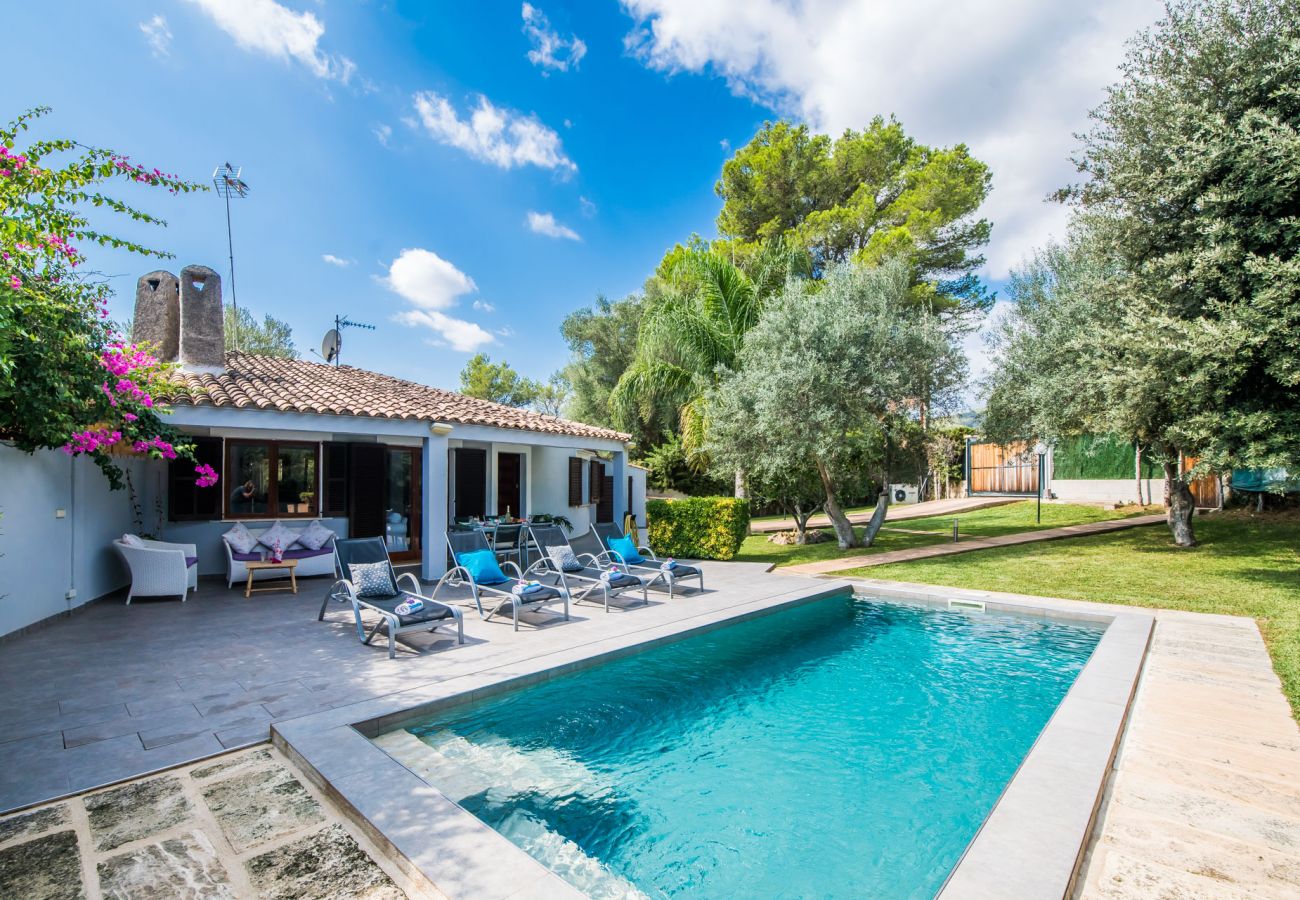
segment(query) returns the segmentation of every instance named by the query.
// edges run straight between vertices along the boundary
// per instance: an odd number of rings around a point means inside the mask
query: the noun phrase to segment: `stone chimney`
[[[132,341],[148,341],[158,346],[158,357],[165,361],[177,361],[179,353],[180,321],[179,281],[173,273],[159,270],[143,275],[137,282],[132,333]]]
[[[183,268],[179,277],[180,310],[179,347],[181,363],[187,368],[198,369],[210,367],[224,369],[225,361],[224,326],[220,276],[213,270],[204,266],[189,265]]]

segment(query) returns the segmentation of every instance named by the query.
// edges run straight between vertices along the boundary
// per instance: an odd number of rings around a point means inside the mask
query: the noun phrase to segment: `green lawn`
[[[951,541],[953,515],[901,521],[883,528],[872,547],[841,551],[834,542],[802,546],[783,546],[768,542],[766,534],[753,535],[746,539],[736,559],[749,562],[767,562],[786,565],[897,550]],[[1127,517],[1144,512],[1136,507],[1108,511],[1096,506],[1077,504],[1043,504],[1041,525],[1035,519],[1035,501],[1030,500],[958,514],[960,535],[968,537],[987,537]],[[931,532],[925,535],[912,532]]]
[[[1168,530],[1160,526],[1089,537],[976,552],[943,558],[849,570],[839,574],[1121,604],[1255,617],[1294,712],[1300,719],[1300,517],[1293,514],[1257,516],[1234,512],[1196,519],[1199,547],[1183,551],[1171,546]]]

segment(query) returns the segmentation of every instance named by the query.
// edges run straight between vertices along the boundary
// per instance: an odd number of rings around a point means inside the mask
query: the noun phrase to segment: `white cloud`
[[[581,237],[576,231],[558,222],[552,213],[541,213],[534,211],[528,211],[526,219],[526,224],[532,232],[553,238],[580,241]]]
[[[295,12],[272,0],[189,0],[201,9],[242,48],[284,60],[295,59],[318,77],[348,83],[356,66],[346,57],[327,54],[318,46],[326,28],[311,11]]]
[[[564,72],[571,68],[576,69],[581,59],[585,56],[587,48],[584,42],[575,35],[565,38],[552,28],[547,16],[539,9],[525,2],[522,6],[523,30],[532,45],[526,57],[535,65]]]
[[[442,310],[453,307],[461,296],[478,290],[472,278],[432,251],[417,248],[403,250],[390,265],[388,275],[378,280],[411,303],[413,307],[396,314],[395,321],[412,326],[428,328],[436,332],[446,344],[459,351],[471,352],[495,340],[491,334],[477,324],[447,315]]]
[[[579,196],[580,213],[586,218],[593,218],[597,212],[597,208],[596,204],[585,196]]]
[[[139,27],[151,48],[153,55],[163,57],[170,55],[170,46],[173,36],[169,28],[165,17],[160,14],[155,14],[149,21],[139,23]]]
[[[484,96],[480,96],[476,107],[467,119],[462,119],[448,100],[435,92],[427,91],[414,94],[415,110],[427,133],[439,142],[465,151],[475,158],[506,169],[528,165],[570,173],[578,168],[564,153],[558,134],[533,116],[497,107]]]
[[[1085,4],[1040,3],[1035,0],[990,0],[972,5],[929,0],[903,4],[861,0],[621,0],[636,24],[624,43],[647,66],[667,73],[683,71],[721,75],[736,94],[749,97],[830,134],[867,125],[873,116],[896,114],[911,136],[930,145],[964,143],[993,169],[993,191],[982,212],[995,223],[987,273],[998,278],[1052,233],[1060,236],[1067,211],[1043,200],[1048,193],[1078,177],[1068,157],[1076,145],[1073,134],[1088,127],[1087,112],[1102,100],[1104,86],[1116,80],[1126,38],[1161,15],[1161,4],[1106,0]]]
[[[475,323],[450,317],[440,312],[420,309],[412,309],[400,312],[394,318],[397,322],[411,326],[428,328],[439,334],[443,343],[458,351],[465,352],[474,352],[483,346],[496,342],[491,334]]]
[[[321,258],[326,263],[341,268],[352,266],[355,260],[339,257],[329,253],[324,253]]]
[[[473,310],[490,313],[495,311],[495,306],[489,302],[479,299],[475,299],[472,304]]]
[[[392,126],[382,123],[374,127],[371,131],[382,146],[388,147],[392,134]]]

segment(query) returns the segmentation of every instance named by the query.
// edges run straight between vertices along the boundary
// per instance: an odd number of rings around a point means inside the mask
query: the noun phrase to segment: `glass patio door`
[[[386,463],[386,499],[384,536],[391,558],[404,560],[420,559],[421,517],[420,450],[413,448],[388,447]]]

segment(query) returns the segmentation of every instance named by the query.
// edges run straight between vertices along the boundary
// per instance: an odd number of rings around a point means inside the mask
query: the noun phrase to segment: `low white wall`
[[[0,636],[74,608],[127,585],[126,569],[111,546],[111,540],[134,527],[127,491],[110,491],[107,480],[93,463],[84,458],[71,459],[59,451],[41,451],[32,456],[0,444]],[[145,480],[143,461],[122,461],[139,488]],[[66,597],[68,591],[77,592],[71,600]]]
[[[1135,479],[1057,479],[1053,478],[1047,488],[1059,499],[1073,501],[1110,502],[1132,503],[1137,502],[1137,488]],[[1162,502],[1164,487],[1163,479],[1145,479],[1142,484],[1143,502],[1149,497],[1152,502],[1158,503]]]

